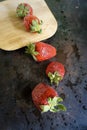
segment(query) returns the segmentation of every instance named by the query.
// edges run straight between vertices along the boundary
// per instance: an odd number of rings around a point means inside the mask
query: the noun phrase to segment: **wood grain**
[[[49,38],[54,35],[57,29],[57,26],[58,24],[52,13],[48,7],[45,1],[43,0],[17,0],[11,1],[13,0],[6,0],[8,1],[0,2],[0,49],[9,50],[7,51],[15,50],[21,48],[25,46],[31,42],[35,42],[44,40],[48,38]],[[21,18],[16,17],[16,9],[19,3],[23,3],[24,2],[29,3],[32,7],[34,11],[34,15],[36,15],[39,19],[43,21],[42,29],[42,33],[41,34],[35,33],[31,33],[26,31],[24,26],[23,24],[23,20],[19,19]]]

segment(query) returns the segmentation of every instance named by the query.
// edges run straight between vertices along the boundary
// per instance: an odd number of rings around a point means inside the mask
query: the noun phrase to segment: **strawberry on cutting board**
[[[17,7],[16,12],[17,16],[21,18],[23,18],[28,15],[33,15],[33,9],[29,4],[25,3],[20,3]]]
[[[46,43],[40,42],[36,42],[38,43],[31,43],[27,46],[26,51],[27,54],[31,54],[35,60],[39,62],[42,61],[47,60],[55,56],[56,54],[56,48],[51,45],[50,45]]]
[[[34,33],[38,32],[36,33],[41,33],[42,31],[41,27],[42,23],[41,19],[40,21],[39,18],[33,15],[29,15],[25,17],[24,18],[24,25],[27,31],[29,31]]]
[[[56,61],[54,61],[49,64],[48,65],[46,69],[46,74],[49,78],[52,84],[53,83],[54,83],[58,85],[58,84],[63,78],[65,73],[65,69],[63,64]]]
[[[37,85],[36,86],[33,90],[32,93],[32,99],[35,105],[41,112],[45,112],[49,111],[54,112],[58,112],[62,110],[62,111],[66,111],[66,108],[63,104],[59,103],[63,101],[63,99],[59,97],[56,91],[57,90],[55,90],[51,87],[48,85],[44,83],[40,83]]]

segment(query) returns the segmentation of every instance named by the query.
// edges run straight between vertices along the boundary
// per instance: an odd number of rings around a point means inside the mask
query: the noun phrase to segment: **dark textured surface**
[[[87,130],[87,42],[86,44],[87,36],[87,0],[46,0],[47,3],[54,15],[58,21],[59,27],[55,35],[49,39],[45,41],[57,48],[57,56],[47,61],[45,61],[40,63],[36,63],[31,57],[26,56],[24,52],[25,48],[20,49],[16,51],[11,52],[7,52],[0,49],[0,130]],[[67,112],[60,112],[55,114],[50,112],[42,114],[36,109],[32,102],[31,95],[32,90],[37,83],[41,82],[45,82],[49,84],[49,80],[47,78],[45,74],[45,69],[47,65],[50,61],[54,61],[56,60],[64,64],[66,69],[66,73],[63,80],[56,89],[61,97],[64,98],[64,103],[67,108]]]

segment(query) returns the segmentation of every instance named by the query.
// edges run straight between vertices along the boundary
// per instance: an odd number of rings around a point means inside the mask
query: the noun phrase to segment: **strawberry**
[[[65,69],[63,64],[56,61],[51,62],[47,67],[46,70],[46,74],[49,78],[52,84],[53,83],[54,83],[58,85],[58,84],[63,78],[65,73]]]
[[[41,26],[42,22],[43,21],[39,20],[39,18],[33,15],[28,15],[30,16],[26,16],[24,19],[24,25],[27,31],[33,32],[36,33],[34,32],[41,33],[42,31]]]
[[[54,112],[58,112],[62,110],[63,111],[67,110],[66,109],[66,108],[63,104],[59,103],[63,101],[63,99],[59,97],[55,89],[54,89],[48,85],[44,83],[40,83],[37,85],[36,86],[33,90],[32,93],[32,99],[35,105],[41,112],[45,112],[49,111]]]
[[[31,43],[27,46],[26,51],[27,54],[31,54],[35,60],[39,62],[42,61],[49,59],[55,56],[56,54],[56,48],[51,45],[50,45],[46,43],[40,42],[36,42],[38,43]]]
[[[31,6],[29,4],[25,3],[20,3],[17,8],[16,11],[17,16],[23,18],[28,15],[33,15],[33,10]]]

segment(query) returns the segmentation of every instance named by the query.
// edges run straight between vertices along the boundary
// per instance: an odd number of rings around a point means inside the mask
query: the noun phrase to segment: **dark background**
[[[49,60],[43,62],[37,63],[33,60],[31,56],[27,56],[25,53],[25,48],[21,48],[21,49],[9,52],[8,51],[0,50],[0,130],[87,130],[87,0],[46,0],[48,5],[55,17],[58,22],[58,29],[55,35],[49,39],[44,41],[56,47],[57,51],[57,56]],[[50,61],[55,61],[55,60],[60,62],[64,64],[66,71],[65,77],[59,85],[60,86],[53,86],[64,100],[64,104],[67,108],[67,112],[51,113],[49,112],[42,114],[37,110],[32,101],[31,97],[31,93],[36,84],[40,82],[44,82],[50,84],[48,79],[45,74],[46,67]]]

